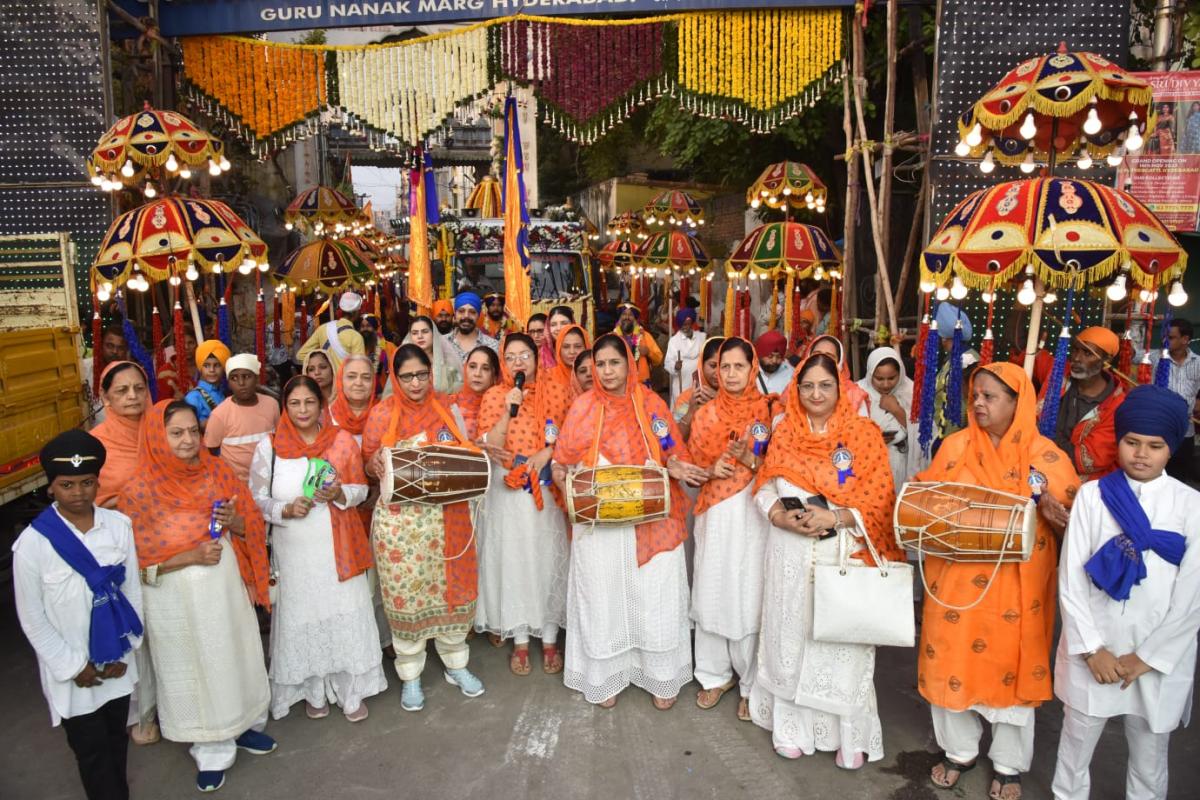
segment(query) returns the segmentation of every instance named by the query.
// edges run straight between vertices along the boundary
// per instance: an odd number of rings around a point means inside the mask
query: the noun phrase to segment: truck
[[[74,272],[76,249],[69,233],[0,235],[0,579],[6,579],[11,570],[11,542],[46,503],[37,493],[47,482],[39,462],[40,449],[59,432],[83,425],[88,405],[88,388],[84,385],[81,360],[83,350]]]

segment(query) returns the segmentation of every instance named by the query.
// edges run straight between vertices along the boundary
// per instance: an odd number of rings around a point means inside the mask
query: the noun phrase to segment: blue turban
[[[470,306],[478,312],[482,309],[483,304],[481,298],[475,292],[462,292],[455,297],[454,304],[455,311],[465,306]]]
[[[617,306],[618,315],[622,313],[626,310],[629,310],[635,319],[640,319],[640,311],[639,307],[631,303],[623,303]]]
[[[938,327],[939,338],[948,339],[953,338],[956,322],[961,320],[963,342],[969,342],[972,337],[972,327],[968,316],[952,303],[946,302],[940,302],[937,307],[935,317]]]
[[[1130,391],[1116,410],[1114,424],[1118,442],[1129,432],[1146,436],[1158,436],[1164,439],[1173,455],[1187,433],[1190,413],[1188,403],[1179,395],[1168,389],[1154,385],[1140,385]]]
[[[697,320],[697,313],[695,309],[691,308],[680,308],[675,315],[675,325],[678,327],[682,327],[684,320],[691,320],[694,324]]]

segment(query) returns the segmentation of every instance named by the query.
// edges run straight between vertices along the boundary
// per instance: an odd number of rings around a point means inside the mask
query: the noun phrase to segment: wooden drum
[[[484,495],[488,489],[491,472],[487,458],[483,453],[465,448],[442,445],[431,445],[423,447],[384,449],[384,473],[380,480],[381,501],[387,504],[415,502],[430,505],[440,505],[470,500]]]
[[[654,466],[630,466],[612,465],[580,469],[570,474],[566,482],[566,496],[568,517],[572,523],[619,526],[627,526],[664,519],[669,516],[671,503],[669,478],[666,468]]]
[[[1036,535],[1036,506],[1031,498],[967,484],[938,482],[908,482],[901,488],[894,511],[894,523],[897,542],[904,549],[918,553],[931,554],[955,562],[1025,562],[1030,558]]]

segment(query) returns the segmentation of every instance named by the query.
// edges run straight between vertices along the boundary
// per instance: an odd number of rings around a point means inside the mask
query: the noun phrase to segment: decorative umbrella
[[[121,119],[102,136],[86,163],[93,184],[110,192],[125,186],[135,186],[146,179],[146,197],[154,197],[157,192],[151,181],[162,176],[163,172],[186,179],[191,177],[190,167],[201,167],[207,160],[209,173],[215,177],[231,167],[223,152],[223,143],[175,111],[153,109],[147,102],[143,110]]]
[[[476,184],[466,202],[466,209],[479,209],[481,218],[499,218],[502,214],[502,194],[499,181],[493,175],[487,175]]]
[[[828,190],[811,168],[804,164],[791,161],[784,161],[769,165],[747,191],[746,197],[748,205],[757,209],[764,203],[773,210],[785,205],[790,209],[804,208],[824,212]]]
[[[1078,165],[1086,170],[1097,158],[1106,157],[1110,166],[1118,165],[1126,152],[1140,151],[1147,126],[1153,124],[1152,90],[1148,83],[1135,77],[1103,57],[1090,52],[1068,52],[1064,42],[1055,54],[1036,57],[1019,64],[958,120],[962,138],[955,151],[959,157],[982,157],[981,170],[990,173],[996,160],[1008,165],[1021,164],[1023,171],[1032,172],[1039,161],[1053,163],[1054,158],[1078,155]]]
[[[705,220],[704,210],[699,203],[687,193],[679,190],[669,190],[660,194],[644,207],[642,215],[647,225],[664,225],[668,224],[693,227],[704,224]]]
[[[645,239],[646,235],[645,231],[646,225],[639,213],[631,211],[625,211],[611,218],[607,223],[606,232],[610,237],[619,237]]]
[[[304,227],[319,235],[329,230],[338,234],[350,230],[357,233],[355,229],[363,226],[359,208],[340,191],[327,186],[316,186],[301,193],[289,204],[284,213],[285,227],[290,230],[297,225]]]
[[[681,230],[669,230],[653,234],[637,248],[637,255],[643,267],[693,273],[703,269],[709,264],[710,258],[703,246],[696,238]]]
[[[612,268],[619,270],[623,267],[629,267],[635,265],[638,260],[637,249],[634,244],[626,240],[614,240],[605,244],[597,254],[597,260],[605,269]]]
[[[921,256],[922,282],[927,290],[958,280],[967,287],[987,290],[1006,282],[1028,267],[1045,283],[1058,289],[1079,288],[1100,282],[1119,269],[1146,289],[1180,278],[1186,266],[1186,254],[1165,227],[1142,203],[1127,193],[1094,182],[1059,178],[1041,178],[1003,183],[971,194],[946,217]]]
[[[842,255],[823,230],[815,226],[796,222],[772,222],[757,227],[737,246],[727,261],[730,267],[740,273],[765,274],[771,277],[790,275],[797,279],[809,277],[817,271],[841,270]]]
[[[354,247],[341,241],[324,239],[318,239],[291,252],[273,272],[274,279],[285,283],[301,294],[319,290],[330,293],[355,286],[363,286],[374,277],[372,266]]]

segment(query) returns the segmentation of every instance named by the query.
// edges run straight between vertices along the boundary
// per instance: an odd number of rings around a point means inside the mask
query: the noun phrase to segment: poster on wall
[[[1156,120],[1154,127],[1144,134],[1145,144],[1139,154],[1126,159],[1118,173],[1118,187],[1130,192],[1149,207],[1169,229],[1179,232],[1200,232],[1200,71],[1175,72],[1146,72],[1133,74],[1153,85]]]

